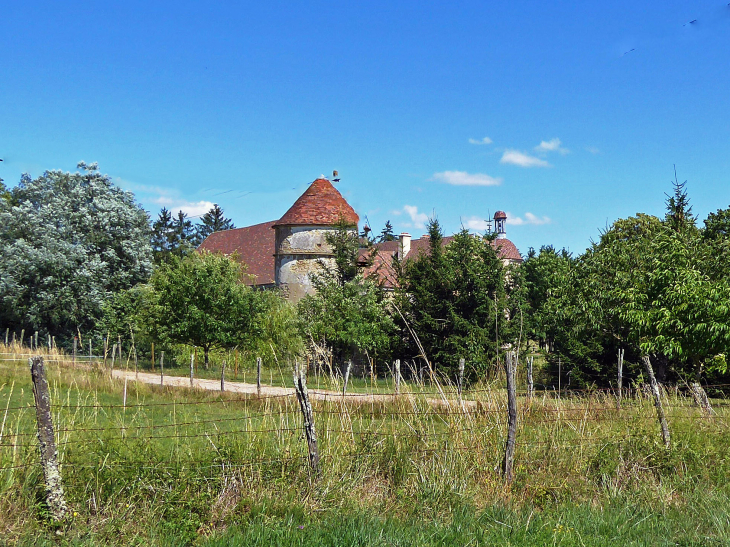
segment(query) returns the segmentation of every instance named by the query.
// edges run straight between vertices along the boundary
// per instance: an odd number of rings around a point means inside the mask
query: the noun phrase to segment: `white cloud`
[[[558,138],[554,138],[549,141],[542,141],[539,145],[534,148],[537,152],[541,153],[552,152],[557,152],[561,154],[561,155],[565,155],[569,153],[568,149],[561,147],[561,140]]]
[[[507,218],[506,223],[509,225],[521,226],[522,225],[542,225],[551,223],[552,221],[548,216],[539,217],[530,212],[525,213],[524,217],[515,216],[508,212],[507,213]]]
[[[215,205],[212,202],[203,200],[196,202],[191,202],[167,196],[160,196],[153,199],[153,202],[170,210],[173,215],[177,214],[178,211],[182,211],[192,217],[201,216],[210,210]]]
[[[419,213],[417,206],[405,205],[403,209],[410,217],[414,227],[422,229],[425,228],[425,224],[428,219],[428,215],[425,213]]]
[[[486,174],[478,173],[471,174],[464,171],[444,171],[433,175],[433,180],[437,180],[447,184],[458,186],[496,186],[502,184],[502,179],[492,177]]]
[[[595,155],[600,153],[600,151],[597,147],[591,146],[589,146],[584,149],[590,153]]]
[[[468,141],[469,143],[475,145],[487,145],[493,143],[492,139],[488,137],[485,137],[481,139],[477,139],[469,138]]]
[[[472,216],[465,219],[465,227],[470,230],[482,232],[486,231],[492,227],[488,220],[476,216]]]
[[[506,164],[510,164],[528,168],[535,167],[550,167],[550,164],[544,160],[513,149],[507,149],[503,154],[500,163]]]

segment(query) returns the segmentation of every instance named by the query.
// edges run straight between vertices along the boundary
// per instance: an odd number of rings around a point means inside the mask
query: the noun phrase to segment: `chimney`
[[[404,232],[399,235],[399,248],[397,254],[399,260],[403,260],[407,256],[410,251],[411,245],[411,234]]]

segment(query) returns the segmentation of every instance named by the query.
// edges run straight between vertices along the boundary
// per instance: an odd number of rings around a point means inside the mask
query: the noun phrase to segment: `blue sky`
[[[27,2],[6,3],[0,23],[0,105],[0,177],[13,186],[24,171],[36,176],[48,169],[74,170],[78,160],[94,161],[156,216],[161,205],[194,213],[217,201],[238,227],[279,218],[317,175],[340,171],[339,189],[377,233],[389,218],[397,231],[422,234],[424,218],[435,214],[449,233],[464,225],[478,230],[497,208],[509,213],[508,235],[525,254],[530,246],[552,244],[579,253],[613,220],[640,212],[662,214],[675,163],[680,181],[687,180],[694,211],[701,217],[730,204],[730,6],[724,1],[675,1],[649,2],[258,2]]]

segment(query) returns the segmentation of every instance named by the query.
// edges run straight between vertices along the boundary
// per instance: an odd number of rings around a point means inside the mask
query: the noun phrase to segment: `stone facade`
[[[314,292],[311,281],[310,274],[317,273],[320,269],[320,261],[333,262],[332,250],[326,241],[326,234],[332,231],[332,227],[324,226],[298,226],[276,225],[275,264],[276,284],[290,301],[296,302],[305,296]]]

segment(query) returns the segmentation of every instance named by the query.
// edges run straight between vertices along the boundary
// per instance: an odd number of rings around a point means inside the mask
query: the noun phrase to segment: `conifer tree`
[[[393,227],[390,221],[391,220],[387,220],[385,226],[382,230],[377,242],[382,242],[395,241],[397,238],[393,231]]]
[[[223,211],[218,204],[214,204],[214,206],[205,214],[201,218],[201,223],[197,228],[197,233],[198,241],[202,243],[209,235],[215,232],[227,230],[235,228],[235,227],[231,219],[228,219],[224,216]]]

